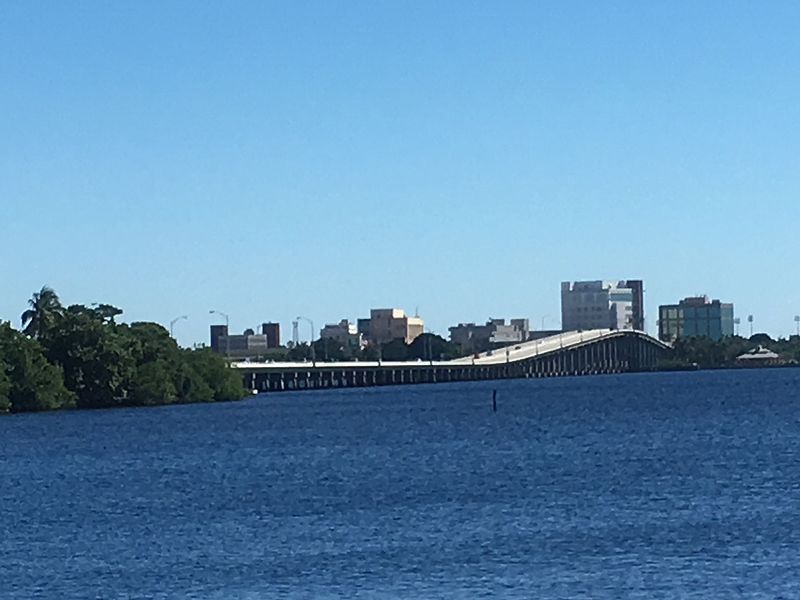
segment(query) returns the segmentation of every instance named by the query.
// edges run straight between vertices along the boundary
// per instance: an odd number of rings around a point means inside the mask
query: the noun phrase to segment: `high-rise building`
[[[734,335],[734,308],[732,303],[722,303],[719,299],[711,300],[706,296],[697,296],[684,298],[677,304],[659,306],[659,339],[666,342],[672,342],[679,338],[696,337],[707,337],[713,340],[718,341],[724,337]]]
[[[625,280],[625,286],[632,291],[632,329],[640,331],[645,331],[644,309],[644,285],[642,280]]]
[[[562,282],[561,290],[562,330],[567,331],[597,329],[644,329],[643,296],[643,282],[639,280],[604,281],[596,280],[594,281]]]
[[[261,329],[261,333],[267,337],[267,348],[278,348],[280,345],[280,324],[275,322],[262,323]]]

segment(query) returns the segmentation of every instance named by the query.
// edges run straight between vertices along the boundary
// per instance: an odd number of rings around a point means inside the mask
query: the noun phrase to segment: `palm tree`
[[[23,333],[35,338],[41,338],[44,333],[52,326],[56,316],[63,312],[63,307],[56,292],[48,286],[43,286],[39,292],[35,292],[32,297],[28,302],[30,308],[21,314]]]

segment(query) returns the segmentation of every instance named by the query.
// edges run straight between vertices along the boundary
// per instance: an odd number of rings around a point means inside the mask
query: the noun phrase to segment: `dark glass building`
[[[716,341],[734,334],[734,308],[732,303],[723,303],[718,300],[709,301],[707,296],[685,298],[675,305],[663,305],[659,307],[659,339],[666,342],[672,342],[679,338],[694,337],[707,337]]]
[[[267,348],[276,348],[280,346],[280,323],[269,322],[267,323],[263,323],[261,327],[261,333],[267,337]]]
[[[644,285],[642,280],[628,280],[624,282],[626,287],[632,291],[632,328],[641,331],[645,331],[644,312]]]
[[[220,348],[220,339],[224,339],[228,334],[228,327],[225,325],[210,325],[210,343],[211,349],[215,352],[224,352],[226,348]]]

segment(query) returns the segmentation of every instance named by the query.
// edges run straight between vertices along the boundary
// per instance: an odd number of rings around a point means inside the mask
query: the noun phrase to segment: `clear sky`
[[[175,327],[181,344],[208,341],[209,308],[228,312],[234,332],[270,319],[281,322],[287,339],[295,316],[309,316],[317,325],[367,315],[371,307],[417,308],[432,330],[446,335],[448,325],[496,317],[529,317],[534,327],[559,325],[559,284],[563,279],[645,279],[648,329],[654,333],[658,306],[699,292],[734,303],[737,316],[755,315],[755,329],[788,336],[800,311],[800,282],[796,268],[800,243],[800,2],[393,1],[241,2],[42,2],[5,0],[0,9],[0,318],[18,322],[30,294],[47,283],[68,303],[110,302],[125,309],[125,319],[167,322],[176,315],[190,315]]]

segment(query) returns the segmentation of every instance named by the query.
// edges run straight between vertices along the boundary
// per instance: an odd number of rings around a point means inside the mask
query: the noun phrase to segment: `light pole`
[[[423,339],[423,360],[427,360],[432,365],[433,361],[432,346],[432,332],[428,329],[423,331],[423,333],[421,336]]]
[[[221,316],[225,319],[226,327],[226,358],[229,359],[230,357],[230,345],[229,341],[230,337],[229,322],[229,315],[220,311],[211,309],[208,314],[217,314]]]
[[[315,356],[314,341],[315,329],[314,325],[313,320],[302,316],[298,316],[296,320],[303,320],[309,323],[311,329],[310,344],[309,342],[311,353],[312,365],[316,366],[315,365]]]
[[[187,320],[189,316],[185,315],[182,315],[171,320],[169,329],[170,333],[170,337],[174,337],[174,324],[180,320]]]

